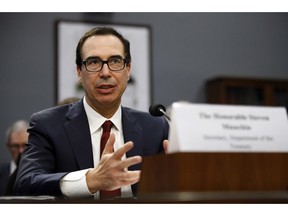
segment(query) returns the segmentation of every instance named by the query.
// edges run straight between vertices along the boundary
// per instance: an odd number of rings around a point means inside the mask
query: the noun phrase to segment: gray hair
[[[15,122],[7,129],[6,136],[6,143],[8,144],[10,141],[10,137],[13,132],[26,132],[29,126],[29,123],[25,120],[19,120]]]

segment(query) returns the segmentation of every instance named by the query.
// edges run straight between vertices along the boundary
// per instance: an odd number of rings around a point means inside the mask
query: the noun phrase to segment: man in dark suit
[[[15,181],[16,173],[17,168],[21,153],[22,153],[28,140],[28,135],[27,131],[28,127],[28,123],[24,120],[19,120],[15,122],[14,122],[12,126],[8,128],[6,135],[6,146],[11,154],[11,158],[12,158],[10,163],[5,163],[0,165],[0,196],[7,195],[11,195],[12,193],[13,186]]]
[[[167,149],[168,141],[167,142],[169,125],[163,117],[153,117],[147,113],[138,111],[121,106],[121,99],[130,78],[131,60],[129,41],[113,29],[104,27],[105,28],[95,28],[85,33],[78,43],[76,53],[76,62],[78,79],[84,89],[85,95],[80,101],[70,104],[51,108],[32,115],[30,124],[28,145],[23,154],[20,164],[14,191],[19,195],[49,195],[72,198],[101,198],[101,192],[120,190],[120,197],[131,197],[136,195],[138,182],[140,178],[140,173],[142,157],[162,153]],[[101,125],[108,120],[113,122],[110,135],[102,154],[100,148],[100,142],[103,131]]]
[[[6,195],[5,192],[6,194],[6,189],[8,184],[10,173],[10,163],[6,162],[8,163],[4,163],[0,165],[0,196],[2,196]]]

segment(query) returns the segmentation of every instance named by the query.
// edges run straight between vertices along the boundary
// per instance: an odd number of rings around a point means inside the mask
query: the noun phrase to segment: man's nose
[[[24,150],[26,146],[24,145],[23,145],[19,147],[19,151],[21,154]]]
[[[110,70],[107,63],[104,63],[102,68],[100,72],[100,75],[105,76],[110,76],[111,74],[110,75]]]

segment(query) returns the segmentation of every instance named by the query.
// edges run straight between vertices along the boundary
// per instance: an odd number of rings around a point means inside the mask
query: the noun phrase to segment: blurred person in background
[[[0,196],[7,195],[11,195],[16,176],[17,168],[21,155],[23,151],[28,140],[28,134],[27,130],[29,125],[27,121],[23,120],[19,120],[15,122],[14,122],[11,127],[9,127],[6,133],[6,146],[8,149],[11,155],[11,161],[0,165]]]

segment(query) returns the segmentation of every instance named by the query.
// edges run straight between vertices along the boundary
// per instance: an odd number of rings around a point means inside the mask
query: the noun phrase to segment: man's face
[[[13,132],[11,133],[9,143],[7,145],[8,148],[14,161],[16,162],[19,155],[20,154],[22,153],[28,140],[28,133],[25,131],[21,132]]]
[[[97,111],[102,111],[108,109],[114,108],[119,106],[121,102],[121,97],[124,92],[128,82],[130,74],[130,64],[129,64],[119,71],[112,71],[109,69],[107,64],[104,64],[102,69],[98,72],[87,72],[87,71],[84,65],[82,65],[81,70],[77,68],[78,79],[82,83],[85,93],[88,104],[93,107]],[[87,39],[83,45],[82,50],[82,59],[85,60],[90,57],[95,57],[105,61],[114,56],[119,56],[125,59],[124,52],[124,47],[120,40],[116,37],[111,35],[107,35],[103,36],[93,36]]]

